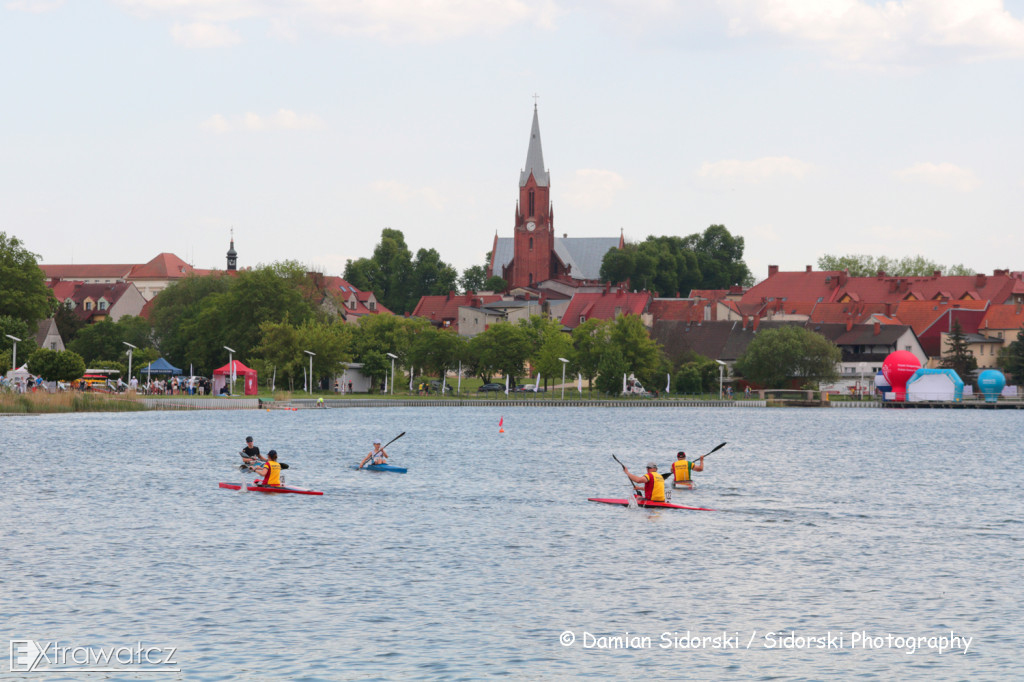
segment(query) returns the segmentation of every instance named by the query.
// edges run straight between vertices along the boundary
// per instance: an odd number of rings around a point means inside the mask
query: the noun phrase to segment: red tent
[[[243,377],[244,381],[244,395],[255,395],[258,393],[257,382],[257,372],[237,360],[233,361],[213,371],[213,389],[215,395],[219,395],[221,388],[228,382],[229,378],[233,373],[235,377]]]

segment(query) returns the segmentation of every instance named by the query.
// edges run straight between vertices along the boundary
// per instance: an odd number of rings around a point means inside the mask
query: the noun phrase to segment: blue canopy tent
[[[146,367],[139,369],[139,375],[145,374],[149,375],[153,374],[176,375],[182,375],[182,370],[173,366],[163,358],[160,358]]]

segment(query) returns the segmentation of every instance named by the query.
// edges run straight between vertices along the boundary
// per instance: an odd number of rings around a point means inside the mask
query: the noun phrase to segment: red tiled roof
[[[784,300],[787,304],[798,301],[833,302],[897,303],[911,298],[927,301],[942,297],[958,300],[984,300],[1002,304],[1011,299],[1015,290],[1020,289],[1021,281],[1005,271],[997,271],[992,275],[905,277],[876,276],[872,277],[849,277],[845,272],[804,270],[797,272],[776,272],[746,292],[740,301],[746,304],[759,301]]]
[[[650,303],[648,311],[652,316],[654,322],[663,321],[681,321],[698,322],[704,320],[706,308],[714,304],[708,300],[696,300],[692,298],[682,299],[671,299],[655,298]]]
[[[446,295],[423,296],[411,314],[414,317],[424,317],[437,324],[441,324],[446,321],[452,326],[457,328],[459,306],[477,306],[502,300],[502,296],[498,294],[487,295],[474,293],[458,294],[451,292]]]
[[[990,306],[985,316],[980,324],[980,329],[1016,330],[1021,329],[1024,324],[1024,306],[1018,304],[1016,305],[1001,304]]]
[[[76,280],[95,279],[126,279],[134,265],[114,264],[39,264],[47,278],[54,279]]]
[[[133,266],[129,277],[133,279],[178,279],[186,276],[193,271],[192,267],[174,254],[163,252],[145,264]]]
[[[646,311],[652,299],[652,294],[648,292],[627,292],[620,289],[613,291],[597,293],[576,293],[570,302],[562,319],[563,326],[573,329],[581,323],[581,316],[585,319],[595,318],[605,320],[612,320],[619,314],[627,315],[632,314],[638,315]]]
[[[899,304],[893,316],[901,323],[911,326],[919,337],[942,316],[947,314],[951,310],[983,310],[989,305],[987,301],[964,301],[951,302],[945,301],[905,301]]]

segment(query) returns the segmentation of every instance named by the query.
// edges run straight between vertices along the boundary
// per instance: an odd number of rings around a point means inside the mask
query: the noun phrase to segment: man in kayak
[[[644,484],[644,497],[645,501],[665,502],[664,478],[657,471],[657,463],[650,462],[646,465],[647,473],[643,476],[633,474],[623,465],[623,469],[632,482]]]
[[[687,461],[686,452],[680,451],[677,454],[677,460],[672,463],[670,475],[674,478],[673,485],[677,486],[692,487],[693,483],[691,477],[691,471],[703,471],[703,456],[694,462]]]
[[[282,484],[280,477],[281,467],[277,460],[277,455],[276,450],[271,449],[267,455],[267,460],[264,465],[256,469],[256,474],[263,474],[264,478],[260,484],[266,486],[281,486]]]
[[[258,446],[254,445],[252,436],[248,436],[246,439],[246,445],[240,453],[245,463],[252,466],[257,466],[267,461],[267,458],[261,455]]]
[[[365,456],[359,465],[360,470],[369,460],[371,464],[386,464],[387,462],[388,456],[386,452],[381,446],[381,441],[379,438],[373,440],[373,450]]]

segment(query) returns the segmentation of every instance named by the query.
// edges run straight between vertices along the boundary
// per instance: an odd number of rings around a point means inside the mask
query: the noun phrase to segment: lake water
[[[174,647],[178,673],[91,673],[85,679],[547,679],[583,676],[610,679],[1018,679],[1024,637],[1022,411],[953,410],[504,408],[469,407],[100,414],[0,418],[7,483],[0,500],[5,526],[0,566],[1,610],[8,638],[94,649],[131,646]],[[586,502],[587,497],[624,497],[629,488],[613,453],[637,471],[651,458],[666,466],[679,448],[700,455],[726,440],[729,445],[709,457],[697,491],[675,491],[672,501],[715,508],[715,512],[631,509]],[[322,497],[235,492],[217,488],[219,481],[241,482],[237,454],[247,434],[291,465],[286,482],[325,491]],[[407,476],[349,470],[377,436],[386,441],[404,430],[405,436],[389,447],[393,463],[410,467]],[[7,679],[84,679],[51,672],[12,674]]]

